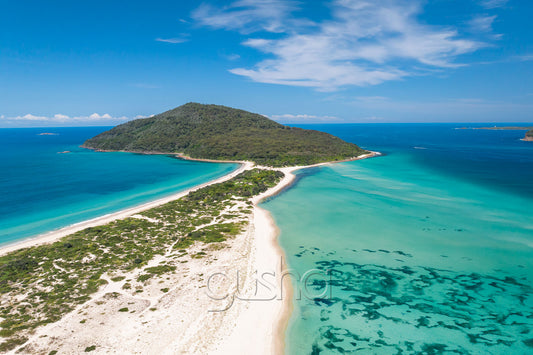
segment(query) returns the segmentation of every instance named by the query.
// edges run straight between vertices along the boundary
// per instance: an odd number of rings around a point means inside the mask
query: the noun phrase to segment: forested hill
[[[533,141],[533,129],[531,130],[527,132],[526,131],[525,140],[532,141]]]
[[[172,153],[183,153],[193,158],[224,160],[247,160],[266,165],[276,166],[308,165],[322,162],[348,159],[366,153],[355,144],[346,142],[335,136],[322,132],[281,125],[261,115],[223,106],[188,103],[172,110],[147,118],[139,119],[119,125],[86,141],[83,147],[99,150]]]

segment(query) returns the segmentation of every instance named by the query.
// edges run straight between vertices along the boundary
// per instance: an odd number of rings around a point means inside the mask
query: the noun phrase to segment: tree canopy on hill
[[[348,159],[366,153],[355,144],[346,142],[335,136],[322,132],[281,125],[261,115],[223,106],[188,103],[172,110],[147,118],[139,119],[119,125],[86,141],[84,147],[98,150],[169,153],[183,153],[193,158],[223,160],[247,160],[266,165],[275,166],[306,165],[329,161]]]
[[[531,131],[526,132],[526,137],[530,137],[533,138],[533,130],[529,130]]]

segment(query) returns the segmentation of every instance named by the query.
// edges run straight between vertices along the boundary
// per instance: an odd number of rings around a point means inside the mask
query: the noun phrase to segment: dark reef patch
[[[361,264],[336,260],[320,260],[314,263],[317,269],[330,272],[331,279],[327,284],[323,281],[313,286],[331,287],[333,298],[316,298],[309,301],[311,311],[317,311],[321,325],[312,341],[310,341],[308,354],[335,353],[437,354],[508,353],[529,353],[533,347],[531,332],[533,328],[533,287],[515,278],[501,274],[489,275],[474,273],[463,273],[424,266],[411,266],[391,267],[375,264]],[[391,253],[407,257],[413,256],[400,251],[362,249],[366,252],[387,254]],[[300,254],[309,253],[316,248],[300,250]],[[428,342],[428,335],[440,342]]]

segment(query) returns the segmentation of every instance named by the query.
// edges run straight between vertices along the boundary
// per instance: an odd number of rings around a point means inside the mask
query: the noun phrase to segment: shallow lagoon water
[[[272,214],[281,231],[280,242],[287,255],[289,267],[302,276],[309,270],[320,270],[322,274],[308,280],[309,289],[296,301],[287,335],[287,353],[292,354],[342,353],[395,354],[403,353],[526,354],[533,352],[533,219],[531,215],[532,198],[529,183],[516,175],[509,177],[497,163],[507,149],[520,152],[506,159],[507,172],[522,172],[525,179],[531,175],[533,146],[518,140],[522,132],[495,131],[496,143],[486,140],[486,131],[457,131],[448,125],[422,126],[412,125],[409,133],[369,147],[364,138],[371,140],[373,127],[353,127],[351,131],[344,129],[344,135],[356,137],[368,148],[388,153],[383,157],[300,171],[297,183],[278,197],[263,204]],[[395,125],[377,125],[382,135],[395,136]],[[461,144],[453,144],[453,135],[470,135],[469,141],[458,139]],[[421,128],[425,136],[414,144],[413,138]],[[326,287],[329,292],[325,297],[320,294]],[[301,284],[293,281],[297,292]]]

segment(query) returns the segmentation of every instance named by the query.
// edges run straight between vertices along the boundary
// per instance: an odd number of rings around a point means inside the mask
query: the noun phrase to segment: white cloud
[[[468,22],[472,30],[476,32],[492,32],[492,27],[494,20],[498,17],[495,15],[491,16],[487,15],[478,15]]]
[[[134,119],[138,119],[149,118],[154,117],[153,113],[152,115],[146,116],[142,115],[138,115],[134,117]]]
[[[176,44],[187,42],[189,40],[186,38],[156,38],[155,41],[167,43]]]
[[[416,18],[423,11],[419,1],[385,0],[334,0],[331,5],[332,18],[310,27],[300,25],[311,21],[293,19],[289,17],[294,9],[294,3],[278,0],[246,1],[235,2],[227,8],[218,9],[204,4],[192,15],[200,24],[248,33],[260,30],[284,33],[276,38],[249,38],[242,44],[267,54],[269,58],[259,62],[252,68],[234,68],[229,72],[247,77],[257,82],[296,86],[311,87],[321,91],[333,91],[345,86],[360,86],[373,85],[392,80],[398,80],[417,73],[417,67],[436,68],[448,68],[461,66],[454,62],[457,56],[475,51],[485,45],[476,41],[460,38],[456,29],[425,25]],[[277,5],[269,12],[263,13],[258,10],[273,2]]]
[[[26,120],[30,121],[41,120],[46,120],[49,118],[42,116],[37,116],[30,114],[25,114],[27,115],[14,117],[11,119],[18,120]]]
[[[508,0],[480,0],[480,5],[488,9],[491,9],[505,6],[507,4]]]
[[[514,58],[518,60],[519,61],[532,61],[533,59],[533,54],[528,54],[524,55],[516,56]]]
[[[69,118],[69,116],[60,114],[56,114],[52,117],[54,117],[54,119],[60,120],[64,120]]]
[[[0,116],[0,119],[7,121],[35,121],[64,123],[73,122],[83,122],[112,121],[124,121],[129,119],[125,116],[119,117],[113,117],[107,113],[102,115],[97,113],[94,113],[88,116],[77,116],[71,117],[66,115],[60,114],[56,114],[52,116],[37,116],[32,114],[28,114],[21,116],[7,117],[4,115]]]
[[[202,25],[212,27],[218,29],[224,29],[237,30],[243,33],[249,33],[261,30],[280,33],[285,31],[288,25],[294,24],[295,21],[289,18],[290,14],[298,9],[296,1],[287,0],[238,0],[222,8],[218,8],[207,4],[203,4],[196,9],[192,14],[192,18]]]
[[[108,114],[101,115],[97,113],[94,113],[87,117],[92,120],[110,119],[113,118]],[[78,118],[75,119],[79,119],[79,116]]]

